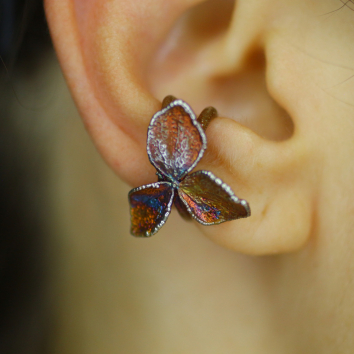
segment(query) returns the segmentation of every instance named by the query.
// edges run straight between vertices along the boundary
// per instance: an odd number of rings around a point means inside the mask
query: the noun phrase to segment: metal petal
[[[206,171],[197,171],[184,179],[179,185],[178,193],[181,199],[185,204],[192,217],[204,225],[212,225],[221,223],[227,221],[250,216],[250,209],[247,201],[238,198],[233,192],[230,187],[210,172]]]
[[[131,190],[128,195],[129,200],[131,207],[131,233],[135,236],[149,237],[156,233],[165,223],[170,213],[174,197],[174,190],[169,182],[159,182],[139,187]]]
[[[148,128],[147,151],[150,161],[159,172],[165,176],[171,181],[178,181],[194,168],[201,158],[206,148],[206,137],[204,132],[188,104],[181,100],[176,100],[171,103],[165,108],[155,114],[152,119]]]
[[[192,216],[191,215],[187,209],[184,203],[180,198],[178,194],[179,193],[176,193],[174,199],[174,204],[178,212],[183,219],[188,220],[186,221],[192,220]]]

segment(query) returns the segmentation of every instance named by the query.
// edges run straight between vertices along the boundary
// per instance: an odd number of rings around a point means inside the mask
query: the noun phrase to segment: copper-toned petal
[[[139,187],[131,190],[128,195],[129,200],[131,207],[131,233],[135,236],[147,237],[156,233],[163,225],[166,221],[170,213],[172,204],[174,197],[174,190],[169,182],[159,182]]]
[[[206,137],[203,130],[190,107],[183,100],[175,100],[165,108],[155,114],[151,121],[148,129],[147,150],[150,161],[158,171],[172,181],[178,181],[194,168],[201,158],[206,148]]]
[[[174,101],[178,99],[172,95],[169,95],[165,97],[162,102],[162,109],[167,107],[169,105]]]
[[[174,204],[178,212],[183,219],[188,220],[192,220],[192,216],[191,215],[187,209],[184,203],[180,198],[178,194],[179,193],[175,193],[174,202]]]
[[[227,221],[250,216],[250,209],[248,203],[234,195],[230,187],[214,176],[211,172],[205,171],[198,171],[186,177],[180,184],[178,192],[180,197],[186,206],[191,215],[199,222],[205,225],[209,225],[218,224]]]

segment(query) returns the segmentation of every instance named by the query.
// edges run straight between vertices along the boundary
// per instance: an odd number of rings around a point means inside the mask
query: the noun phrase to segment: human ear
[[[297,250],[307,241],[312,227],[316,179],[312,169],[314,156],[309,136],[297,111],[297,101],[286,84],[291,77],[283,63],[290,55],[277,48],[277,39],[269,29],[266,15],[271,9],[270,4],[266,9],[263,2],[238,1],[234,8],[231,1],[163,0],[136,1],[128,0],[45,0],[46,12],[54,43],[63,71],[88,131],[102,156],[116,173],[131,185],[135,186],[156,181],[154,168],[150,165],[146,152],[146,131],[152,115],[161,108],[161,99],[169,93],[187,101],[198,115],[203,107],[212,105],[218,109],[221,116],[213,121],[207,131],[208,150],[197,168],[211,171],[230,185],[237,195],[250,203],[252,214],[250,218],[208,227],[200,226],[201,230],[210,238],[230,249],[251,254],[272,254]]]

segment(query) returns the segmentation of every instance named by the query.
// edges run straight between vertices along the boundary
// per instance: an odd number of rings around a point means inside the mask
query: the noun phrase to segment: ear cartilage
[[[130,204],[131,222],[131,235],[142,237],[149,237],[156,233],[165,223],[170,213],[173,203],[183,219],[194,219],[204,225],[215,225],[220,223],[250,216],[251,214],[248,202],[237,197],[229,186],[209,171],[199,171],[190,173],[201,159],[207,147],[207,142],[205,131],[211,120],[217,117],[217,110],[212,107],[205,108],[197,119],[193,111],[187,103],[172,96],[167,96],[163,101],[161,110],[152,117],[147,134],[147,152],[150,162],[157,169],[158,182],[145,185],[132,189],[128,195]]]

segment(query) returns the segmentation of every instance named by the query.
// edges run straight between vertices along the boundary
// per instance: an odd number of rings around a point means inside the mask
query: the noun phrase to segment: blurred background
[[[51,313],[46,279],[45,262],[46,253],[44,224],[41,220],[45,217],[44,182],[44,158],[43,143],[35,126],[42,103],[44,81],[37,77],[45,58],[52,54],[52,47],[44,15],[42,1],[34,0],[0,0],[0,83],[0,182],[0,331],[0,353],[48,353],[49,334],[54,323]]]
[[[44,14],[42,0],[0,0],[0,235],[0,354],[129,353],[140,352],[134,347],[142,345],[146,349],[146,343],[138,343],[132,339],[128,347],[122,348],[120,343],[142,333],[149,333],[150,324],[134,321],[134,308],[141,300],[136,298],[136,292],[144,294],[135,284],[137,278],[155,276],[155,267],[162,268],[155,262],[139,260],[147,251],[147,245],[129,236],[129,210],[127,200],[128,187],[106,166],[94,147],[84,128],[63,77],[52,46]],[[160,242],[149,242],[160,255]],[[176,227],[177,219],[166,228],[166,234]],[[167,238],[161,245],[172,249],[171,243]]]

